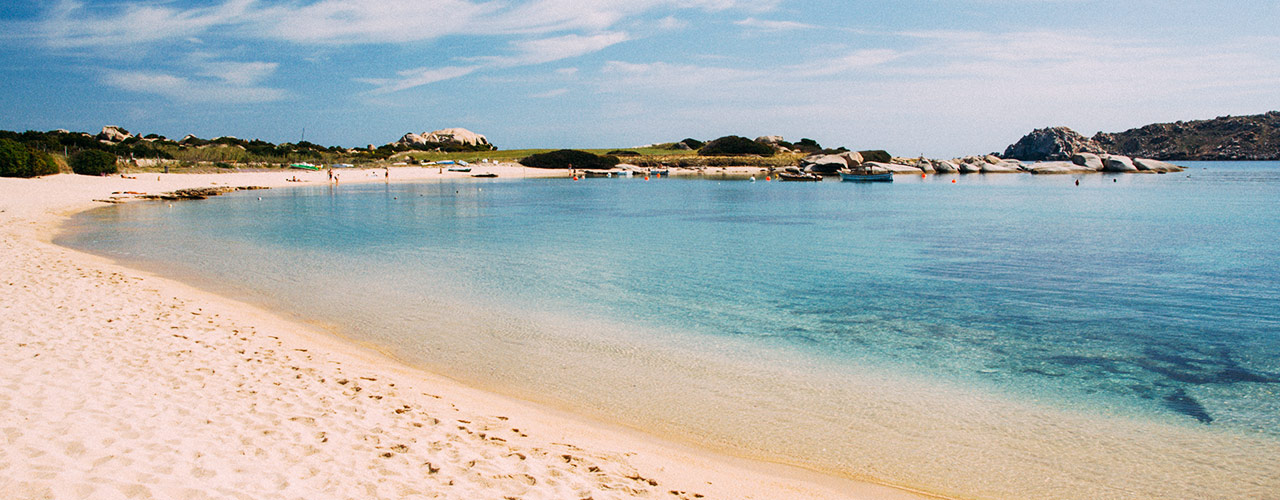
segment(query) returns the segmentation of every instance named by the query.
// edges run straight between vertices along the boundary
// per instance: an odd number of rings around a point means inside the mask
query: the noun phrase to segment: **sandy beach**
[[[714,454],[640,432],[468,388],[448,378],[405,366],[369,347],[356,345],[311,325],[288,321],[266,311],[50,243],[60,223],[70,214],[100,206],[116,192],[161,193],[189,187],[314,185],[328,182],[326,172],[276,171],[215,174],[128,174],[134,178],[60,175],[36,179],[0,179],[0,343],[0,490],[13,499],[392,498],[597,499],[616,498],[924,498],[901,490],[824,476],[797,469]],[[469,177],[432,168],[398,167],[390,169],[391,182]],[[383,170],[341,170],[340,182],[385,182]],[[504,177],[564,174],[507,166],[477,167]]]

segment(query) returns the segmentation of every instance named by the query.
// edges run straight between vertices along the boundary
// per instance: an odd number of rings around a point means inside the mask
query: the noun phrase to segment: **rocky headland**
[[[1007,148],[1001,156],[1007,159],[1030,161],[1066,161],[1081,153],[1106,154],[1163,160],[1280,160],[1280,112],[1274,111],[1263,114],[1246,116],[1228,116],[1206,120],[1153,124],[1116,133],[1098,133],[1090,139],[1066,127],[1054,127],[1035,130]]]

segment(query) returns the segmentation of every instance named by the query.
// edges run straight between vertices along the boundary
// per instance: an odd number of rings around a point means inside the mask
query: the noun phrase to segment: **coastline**
[[[275,171],[208,174],[136,174],[134,179],[58,175],[34,180],[0,179],[0,247],[10,257],[0,269],[0,286],[6,290],[0,337],[6,344],[0,410],[17,418],[2,430],[6,445],[0,459],[0,490],[16,492],[17,498],[126,496],[134,498],[283,497],[420,497],[621,498],[923,498],[901,490],[693,449],[631,430],[466,387],[443,376],[407,367],[367,346],[357,345],[314,327],[285,320],[269,312],[50,243],[60,222],[71,214],[97,206],[113,192],[134,191],[156,193],[209,185],[285,187],[327,182],[325,172]],[[438,174],[432,169],[396,167],[390,180],[465,179],[467,174]],[[342,170],[343,182],[382,182],[381,170]],[[506,167],[499,176],[558,175],[562,172]],[[295,174],[307,182],[285,182]]]

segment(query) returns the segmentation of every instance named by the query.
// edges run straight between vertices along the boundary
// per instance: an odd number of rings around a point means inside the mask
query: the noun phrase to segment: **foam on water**
[[[62,242],[338,327],[348,336],[381,345],[407,361],[481,386],[753,457],[958,496],[1035,498],[1268,497],[1280,484],[1280,214],[1280,164],[1205,164],[1181,174],[1082,177],[1021,175],[915,178],[879,185],[601,179],[577,183],[549,180],[299,188],[180,204],[111,207],[82,215]]]

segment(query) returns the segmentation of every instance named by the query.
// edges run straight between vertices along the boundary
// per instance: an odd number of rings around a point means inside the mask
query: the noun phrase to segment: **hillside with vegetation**
[[[108,153],[118,159],[120,169],[127,172],[151,171],[204,172],[226,169],[254,169],[287,168],[291,163],[342,164],[377,166],[425,164],[444,160],[518,162],[534,156],[558,151],[554,149],[527,149],[499,150],[478,134],[468,143],[451,144],[435,140],[441,133],[472,134],[464,129],[451,129],[421,134],[407,134],[401,140],[376,147],[352,148],[320,145],[305,141],[277,144],[257,139],[244,139],[228,136],[206,139],[191,135],[175,140],[156,134],[134,134],[120,127],[106,126],[97,134],[62,130],[14,132],[0,130],[0,159],[9,158],[0,175],[26,177],[73,171],[71,158],[96,158],[100,164]],[[627,148],[583,149],[585,153],[643,167],[705,168],[710,167],[739,167],[780,168],[797,165],[806,155],[849,151],[845,148],[826,149],[808,137],[793,143],[774,135],[751,140],[736,135],[705,141],[688,138],[679,141]],[[82,172],[111,172],[106,166],[94,169],[80,168]],[[86,155],[85,152],[101,152],[105,155]]]
[[[1109,153],[1165,160],[1280,160],[1280,110],[1263,114],[1246,116],[1227,116],[1206,120],[1153,124],[1117,133],[1098,133],[1092,139]]]

